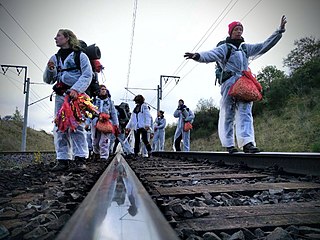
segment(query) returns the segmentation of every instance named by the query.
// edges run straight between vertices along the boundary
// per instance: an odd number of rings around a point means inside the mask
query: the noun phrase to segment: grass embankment
[[[0,120],[0,151],[20,151],[21,149],[22,135],[23,123],[15,121],[8,121]],[[54,151],[53,136],[52,134],[49,134],[42,130],[39,131],[29,128],[27,130],[27,138],[26,151]]]

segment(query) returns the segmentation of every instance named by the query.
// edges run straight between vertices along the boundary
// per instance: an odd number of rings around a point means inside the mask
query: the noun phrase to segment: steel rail
[[[167,239],[174,240],[179,238],[166,220],[123,157],[119,154],[117,154],[90,192],[56,238],[57,240],[100,239],[123,239],[127,240],[136,239],[142,240],[153,239],[158,240]]]
[[[237,164],[244,164],[252,168],[264,168],[276,165],[284,171],[290,173],[294,174],[298,174],[320,176],[320,153],[299,153],[291,152],[293,153],[285,152],[264,152],[252,154],[244,153],[239,152],[239,153],[230,154],[226,152],[191,152],[171,152],[164,151],[160,152],[153,152],[153,156],[172,158],[199,159],[203,160],[206,159],[213,162],[221,161],[228,165]]]

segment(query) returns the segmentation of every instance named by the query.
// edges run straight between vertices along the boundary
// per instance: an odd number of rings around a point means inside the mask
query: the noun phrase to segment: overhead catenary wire
[[[41,71],[42,73],[43,71],[31,58],[16,42],[0,27],[0,29],[3,33],[4,34],[8,37],[6,38],[10,38],[9,39],[23,54]]]
[[[204,42],[198,47],[200,48],[203,44],[209,37],[212,33],[218,26],[222,21],[235,5],[234,3],[232,6],[224,16],[219,22],[217,26],[209,33],[211,34],[207,36],[204,40]],[[241,19],[242,22],[249,14],[250,13],[263,1],[261,0],[257,2]],[[198,65],[198,64],[196,65],[182,77],[180,78],[180,82],[195,69]],[[167,93],[163,99],[169,95],[177,85],[174,85],[171,90],[170,90],[168,94]],[[180,68],[179,72],[183,69],[181,68]],[[236,3],[239,1],[237,0],[235,3]],[[224,11],[226,9],[225,7]],[[186,60],[185,62],[187,62]]]
[[[219,25],[226,16],[232,9],[239,0],[236,0],[227,12],[227,10],[228,8],[234,0],[230,0],[226,7],[224,8],[208,29],[203,35],[191,51],[191,52],[196,51],[201,47],[208,38]],[[187,65],[188,61],[184,60],[183,60],[176,70],[174,72],[172,75],[174,76],[179,74],[182,69]],[[177,85],[176,83],[163,98],[164,100],[165,98],[165,97],[169,95]],[[213,28],[216,23],[223,14],[225,15],[223,17],[216,26],[217,27]],[[181,80],[187,76],[193,69],[194,70],[197,65],[195,65],[192,69],[192,70],[187,73],[185,76],[180,79]],[[170,81],[169,84],[164,85],[162,90],[165,90],[170,85]],[[155,99],[155,98],[151,101],[153,102]]]
[[[23,88],[23,84],[20,78],[20,80],[19,80],[7,75],[8,74],[4,75],[18,90],[22,92]],[[36,105],[40,108],[50,116],[52,116],[52,112],[49,106],[46,104],[42,102],[40,105]],[[38,94],[31,90],[30,93],[30,97],[32,101],[34,101],[38,102],[42,100],[44,99],[37,100],[34,100],[34,98],[41,98],[38,95]],[[15,73],[11,70],[8,71],[11,72],[14,74]],[[29,106],[31,105],[30,103]],[[21,86],[18,86],[19,85]]]
[[[227,5],[222,11],[213,23],[202,37],[195,46],[192,51],[197,51],[207,40],[214,31],[220,24],[223,20],[234,7],[239,0],[236,0],[233,4],[228,10],[228,8],[233,1],[234,0],[231,0]],[[175,74],[179,74],[181,70],[185,67],[188,62],[189,61],[183,60],[182,64],[176,69]],[[198,65],[197,63],[191,70],[187,72],[184,76],[180,78],[180,83],[182,79],[183,79],[193,71]],[[172,92],[177,85],[176,83],[163,98],[163,100]],[[218,20],[223,14],[225,14],[224,15],[217,24],[213,29],[213,27]],[[167,85],[163,88],[165,89],[170,85]]]
[[[29,38],[40,51],[46,58],[49,58],[39,46],[32,38],[27,32],[21,25],[13,16],[1,2],[0,4],[1,8],[2,6],[3,8],[7,13],[13,20],[22,30]]]
[[[4,76],[10,81],[21,91],[22,91],[23,87],[21,88],[20,88],[11,81],[13,81],[17,82],[18,83],[22,86],[24,85],[22,79],[19,79],[19,80],[9,76],[3,72],[1,72],[3,76]],[[49,104],[42,102],[42,106],[38,106],[48,113],[50,109],[51,112],[51,108],[47,105]],[[30,97],[41,98],[34,90],[30,88]],[[7,73],[11,73],[17,76],[15,70],[14,72],[11,68],[7,70]],[[45,83],[40,83],[30,82],[30,84],[37,84],[41,85],[43,84],[48,85]],[[37,102],[39,102],[38,100]]]
[[[13,20],[28,37],[33,43],[40,51],[46,58],[49,58],[39,46],[27,32],[22,26],[8,10],[1,2],[0,5],[5,11]],[[46,103],[42,102],[41,101],[45,99],[46,98],[41,98],[35,91],[30,88],[30,97],[35,96],[41,100],[35,100],[35,102],[41,102],[42,103],[40,105],[36,105],[38,106],[44,111],[51,115],[53,114],[48,111],[52,112],[50,107]],[[31,58],[7,33],[1,28],[0,29],[6,36],[30,61],[43,73],[43,71]],[[44,83],[37,83],[33,82],[29,84],[46,84]]]
[[[129,53],[128,67],[127,76],[126,89],[128,89],[130,77],[131,66],[132,56],[134,40],[135,28],[136,17],[137,9],[138,0],[134,0],[133,15],[132,23],[131,40],[130,44]],[[127,92],[129,91],[126,91],[125,96],[126,102],[127,100]]]
[[[219,15],[214,21],[208,29],[203,35],[198,42],[193,48],[190,52],[193,52],[198,50],[208,38],[216,28],[219,24],[212,30],[211,30],[218,20],[227,9],[229,6],[234,0],[230,0],[230,1],[227,5],[221,12]],[[180,65],[178,67],[174,72],[173,75],[177,75],[187,63],[187,61],[182,61]],[[239,0],[236,0],[236,1],[232,6],[228,12],[226,13],[224,17],[225,17],[233,7],[238,1]],[[222,21],[218,22],[221,23],[221,22]]]

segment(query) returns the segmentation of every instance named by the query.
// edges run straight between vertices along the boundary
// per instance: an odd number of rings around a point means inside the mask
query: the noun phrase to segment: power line
[[[3,76],[4,76],[10,81],[14,84],[17,89],[21,90],[13,81],[17,82],[19,85],[23,85],[23,83],[21,83],[21,79],[19,79],[19,80],[9,76],[3,72],[2,71]],[[36,105],[40,107],[40,108],[48,113],[50,112],[48,111],[52,112],[50,107],[47,103],[43,102],[42,102],[40,106],[38,105]],[[41,98],[34,90],[30,88],[30,92],[33,96],[35,98],[41,99],[39,98]],[[8,69],[7,72],[9,72],[15,75],[16,77],[16,73],[11,69]],[[34,83],[30,82],[30,84],[43,84],[41,83]],[[44,84],[48,85],[45,83],[44,83]],[[35,101],[38,102],[40,101]],[[51,116],[51,113],[50,114]]]
[[[41,98],[34,90],[30,89],[31,90],[30,92],[34,95],[36,99],[39,99],[37,100],[32,100],[34,101],[33,103],[33,104],[29,104],[29,105],[33,105],[35,102],[36,103],[40,102],[40,103],[41,104],[36,106],[39,106],[41,108],[50,115],[52,115],[52,111],[49,106],[46,102],[42,102],[41,101],[49,97],[45,97]]]
[[[213,32],[220,24],[222,21],[233,8],[235,5],[239,0],[236,0],[226,13],[225,12],[233,1],[234,0],[231,0],[227,5],[222,11],[211,26],[209,28],[206,32],[198,42],[192,50],[192,51],[196,51],[197,50],[206,42],[209,37]],[[183,61],[177,69],[176,68],[175,74],[177,74],[185,67],[188,62],[187,60],[183,60]],[[197,65],[195,65],[187,74],[180,79],[180,81],[193,71]],[[220,20],[216,26],[210,31],[210,30],[215,24],[218,20],[224,13],[224,15]],[[174,85],[171,89],[168,94],[166,94],[164,98],[170,93],[174,90],[173,89],[178,85]],[[168,86],[167,84],[164,89]],[[202,44],[201,42],[202,40]]]
[[[46,58],[49,58],[42,50],[39,46],[32,38],[27,32],[21,25],[13,16],[8,10],[1,2],[0,5],[7,13],[13,20],[22,30],[35,45],[42,53]],[[8,34],[5,33],[3,29],[1,29],[1,30],[24,54],[36,65],[41,72],[43,72],[35,62],[31,60],[31,59],[8,35]],[[48,113],[52,111],[46,103],[41,103],[41,105],[38,105],[41,109],[47,112]],[[30,89],[32,94],[37,97],[39,98],[41,97],[37,94],[31,89]],[[46,84],[44,83],[33,83],[36,84]],[[35,102],[39,102],[41,100],[39,100]],[[50,114],[51,116],[51,113]]]
[[[203,41],[197,48],[194,48],[195,51],[197,51],[207,40],[211,35],[216,28],[220,25],[223,20],[233,8],[239,0],[237,0],[231,7],[224,15],[220,20],[217,25],[213,28]],[[219,16],[217,19],[218,19],[227,8],[227,6]]]
[[[21,79],[19,79],[19,80],[7,75],[8,74],[2,74],[20,91],[22,90],[21,85],[20,87],[16,84],[23,85],[23,83],[21,83]],[[51,116],[52,114],[52,112],[50,108],[47,104],[42,102],[39,106],[38,104],[37,107],[38,107],[44,111]],[[40,97],[34,90],[30,89],[30,92],[33,96],[33,98],[38,99],[36,98],[40,99],[40,100],[37,100],[31,99],[36,102],[41,102],[39,101],[45,99],[46,97],[41,99],[40,98]],[[15,72],[10,69],[7,71],[15,74]],[[33,104],[29,104],[29,106],[31,105]]]
[[[225,13],[225,12],[234,0],[230,0],[226,7],[223,9],[219,15],[214,21],[205,33],[193,48],[191,51],[192,52],[198,50],[204,43],[213,32],[219,25],[222,21],[235,5],[239,0],[236,0],[229,10]],[[178,75],[182,69],[186,66],[188,62],[187,60],[183,60],[176,70],[174,71],[173,75]],[[218,20],[223,14],[224,14],[223,18],[220,21],[216,26],[214,29],[213,27],[216,23]],[[173,89],[178,85],[176,83],[171,90],[166,94],[164,98],[170,93],[174,90]],[[181,80],[187,76],[195,67],[193,67],[185,76],[180,79]],[[164,90],[170,85],[168,84],[164,86],[163,89]],[[152,102],[155,100],[155,96],[154,99],[150,102]]]
[[[1,5],[7,13],[16,23],[23,31],[35,45],[42,53],[46,58],[49,58],[38,45],[26,31],[19,23],[12,15],[5,7],[2,3],[0,3],[0,7]]]
[[[186,74],[181,78],[180,79],[180,83],[182,79],[183,79],[188,75],[198,66],[199,66],[199,62],[198,64],[194,65],[192,69]],[[165,99],[174,89],[177,85],[178,84],[174,85],[174,87],[165,95],[163,99]]]
[[[22,85],[24,84],[20,82],[22,81],[13,78],[7,75],[3,75],[19,90],[20,92],[22,88],[21,89],[18,85],[17,86],[15,82],[17,82],[17,83]]]
[[[197,49],[201,47],[203,44],[208,38],[212,33],[219,25],[222,21],[235,5],[238,1],[239,0],[237,0],[228,11],[228,13],[227,11],[221,20],[220,20],[218,24],[210,33],[204,40],[200,46]],[[261,0],[253,6],[244,16],[241,20],[242,21],[253,11],[262,0]],[[180,83],[182,79],[183,79],[193,71],[197,65],[195,65],[191,70],[180,79]],[[174,85],[172,89],[170,90],[168,94],[166,94],[164,98],[171,92],[177,85]],[[187,64],[185,63],[184,62],[183,67]],[[179,72],[183,69],[181,68],[180,68]],[[224,12],[227,7],[222,11]],[[221,15],[220,13],[219,18]],[[183,61],[186,62],[186,60]],[[181,66],[180,64],[179,68]],[[229,6],[230,2],[228,5]]]
[[[18,49],[19,47],[19,50],[33,63],[42,73],[43,71],[28,55],[28,54],[25,53],[22,49],[9,35],[0,27],[0,29],[9,39],[13,44],[14,42],[14,44]]]
[[[241,20],[242,22],[247,16],[248,15],[252,12],[252,11],[255,7],[256,8],[257,5],[261,3],[259,2],[263,1],[261,0],[253,6]]]
[[[229,11],[226,12],[224,16],[220,21],[216,27],[214,29],[213,27],[216,23],[218,20],[223,14],[227,9],[232,2],[234,0],[231,0],[228,4],[223,10],[212,24],[207,31],[202,37],[199,41],[191,51],[191,52],[196,51],[200,48],[203,44],[217,27],[225,17],[232,9],[234,6],[239,0],[238,0],[235,2],[234,3],[229,10]],[[213,29],[210,32],[210,30],[212,27]],[[201,42],[202,40],[202,44]]]
[[[191,51],[192,52],[198,50],[208,38],[212,33],[219,25],[221,22],[234,6],[239,0],[236,0],[236,1],[229,10],[224,16],[218,24],[213,30],[211,30],[218,20],[227,9],[229,6],[234,0],[230,0],[230,1],[227,5],[222,11],[219,15],[214,21],[211,26],[210,26],[206,32],[201,38]],[[182,62],[179,66],[175,71],[173,74],[174,75],[178,74],[185,66],[187,63],[187,61],[182,61]]]
[[[131,40],[129,54],[128,68],[127,77],[126,89],[128,89],[129,83],[130,73],[131,67],[131,63],[133,48],[134,39],[135,27],[136,16],[137,8],[137,4],[138,0],[134,0],[133,16],[132,25]],[[127,90],[126,92],[125,99],[127,99]]]

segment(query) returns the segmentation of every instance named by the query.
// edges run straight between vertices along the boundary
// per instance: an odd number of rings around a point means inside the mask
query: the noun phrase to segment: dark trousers
[[[181,151],[180,143],[181,143],[182,138],[182,134],[180,134],[178,138],[175,140],[174,144],[176,151]]]
[[[134,131],[135,142],[134,151],[135,154],[138,154],[140,150],[140,136],[141,134],[142,141],[145,145],[148,152],[151,152],[151,146],[149,142],[148,141],[147,134],[147,130],[143,128],[140,128]]]
[[[114,144],[112,153],[114,154],[116,151],[117,147],[119,143],[120,142],[118,138],[116,138]]]

